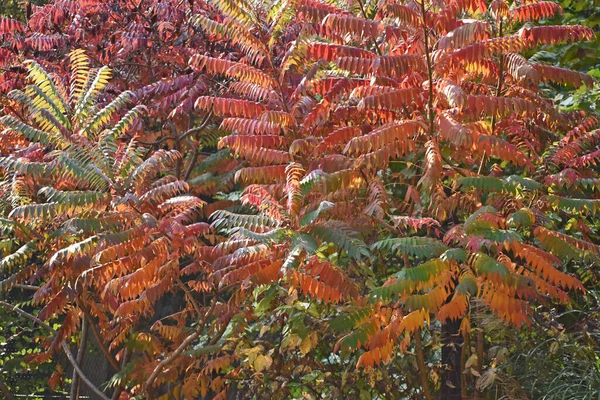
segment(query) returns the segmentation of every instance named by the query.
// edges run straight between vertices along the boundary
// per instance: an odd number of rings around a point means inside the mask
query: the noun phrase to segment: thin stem
[[[420,5],[421,5],[422,21],[424,39],[424,43],[428,76],[429,84],[428,93],[429,91],[428,104],[428,118],[429,122],[430,138],[432,138],[434,133],[434,121],[433,98],[433,71],[429,43],[429,35],[427,27],[427,12],[425,6],[425,0],[421,0]]]
[[[478,170],[477,174],[480,175],[486,158],[486,150],[484,150],[480,165]]]
[[[90,381],[84,373],[77,362],[65,340],[62,340],[61,345],[69,361],[80,377],[81,380],[102,400],[110,400],[107,396]],[[13,311],[35,323],[43,327],[52,333],[56,334],[59,333],[46,323],[35,316],[23,310],[18,307],[0,300],[0,306],[4,307]]]
[[[459,168],[454,165],[447,157],[440,153],[440,156],[443,161],[448,165],[456,172],[461,175],[461,176],[466,177],[466,174]]]
[[[202,122],[200,126],[190,129],[181,135],[179,136],[165,136],[155,141],[151,142],[146,142],[136,139],[137,143],[147,146],[151,146],[159,144],[167,140],[171,140],[180,141],[193,134],[200,132],[208,125],[210,117],[212,116],[212,111],[210,111]]]
[[[203,318],[199,321],[198,326],[195,332],[186,337],[178,347],[171,355],[159,362],[148,379],[145,381],[145,388],[148,399],[152,399],[152,387],[155,381],[165,368],[175,361],[175,360],[185,349],[189,345],[200,336],[203,330],[206,320],[213,311],[217,303],[213,303],[209,310],[204,314]]]
[[[124,348],[123,352],[123,356],[121,362],[121,370],[128,363],[130,358],[131,358],[132,353],[128,348]],[[124,387],[124,383],[122,381],[120,384],[116,386],[112,397],[111,400],[118,400],[120,397],[121,392],[122,392]]]
[[[359,6],[360,6],[361,14],[362,14],[364,19],[369,19],[366,14],[362,0],[358,0]],[[376,51],[376,53],[380,56],[384,55],[383,54],[377,43],[377,39],[373,40],[373,41]]]
[[[120,367],[118,363],[114,357],[109,351],[107,347],[106,347],[98,330],[98,326],[96,325],[94,320],[89,311],[80,304],[80,308],[82,309],[83,313],[91,328],[94,337],[99,348],[103,354],[105,358],[117,373],[120,371]]]
[[[185,295],[190,303],[191,303],[195,310],[198,315],[201,315],[201,310],[200,306],[194,298],[191,292],[187,287],[181,280],[178,276],[176,279],[176,281],[179,287],[184,291]]]
[[[186,181],[188,180],[192,172],[194,167],[196,166],[197,158],[199,154],[199,153],[196,148],[196,150],[193,155],[192,159],[184,175],[183,180]]]
[[[496,90],[496,94],[495,92],[496,97],[500,97],[502,89],[503,82],[504,66],[504,55],[500,53],[499,60],[499,70],[497,83]],[[494,133],[497,120],[495,112],[492,117],[491,126],[492,134]],[[498,37],[503,37],[503,24],[501,19],[499,22]]]
[[[461,394],[464,400],[468,398],[467,385],[467,379],[466,381],[467,375],[463,372],[465,372],[465,368],[468,352],[470,349],[470,336],[468,332],[464,337],[464,339],[461,351],[460,367],[461,377]]]
[[[480,374],[482,373],[483,367],[484,345],[484,333],[482,328],[479,328],[477,332],[477,369]],[[480,399],[483,395],[483,393],[476,389],[474,395],[474,400]]]
[[[37,291],[39,288],[39,286],[23,284],[14,284],[13,287],[18,289],[27,290]]]
[[[482,328],[479,328],[478,332],[477,333],[477,364],[478,372],[482,373],[483,367],[484,345],[484,333]]]
[[[419,371],[419,375],[421,379],[421,383],[423,391],[423,394],[426,400],[432,400],[432,397],[430,393],[429,388],[428,377],[424,359],[424,354],[422,344],[421,333],[420,329],[415,332],[415,345],[416,349],[417,361]]]
[[[84,315],[82,322],[82,326],[80,344],[77,354],[76,360],[79,365],[82,365],[84,358],[87,346],[87,339],[89,331],[89,323]],[[70,399],[73,400],[78,400],[80,392],[80,377],[75,369],[73,372],[71,388]]]

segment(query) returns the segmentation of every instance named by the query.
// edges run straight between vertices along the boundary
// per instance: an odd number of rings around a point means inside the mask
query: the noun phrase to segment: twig
[[[88,331],[90,323],[84,317],[82,323],[81,337],[80,341],[80,345],[77,354],[76,360],[79,365],[81,365],[84,359],[85,352],[86,352]],[[80,382],[79,375],[75,369],[72,376],[71,390],[70,397],[71,400],[78,400],[80,390],[79,386]]]
[[[477,174],[480,175],[485,161],[486,155],[486,150],[484,150],[482,158]]]
[[[456,172],[461,175],[461,176],[466,177],[466,174],[453,164],[447,157],[440,153],[440,156],[443,161],[448,165]]]
[[[421,6],[424,41],[427,68],[429,84],[428,111],[429,129],[431,138],[434,132],[434,121],[433,98],[433,72],[431,56],[430,54],[429,37],[427,25],[427,12],[425,6],[425,0],[421,0],[420,4]]]
[[[121,370],[128,363],[131,356],[131,352],[128,348],[124,348],[123,352],[123,356],[121,361]],[[122,391],[124,387],[124,383],[122,382],[116,386],[112,397],[111,400],[118,400]]]
[[[470,351],[470,334],[466,333],[464,336],[464,340],[462,345],[461,354],[460,364],[461,366],[460,370],[461,374],[461,394],[464,399],[468,398],[467,383],[467,375],[465,372],[465,367],[468,355],[467,352]]]
[[[204,147],[200,146],[195,146],[193,142],[189,139],[191,138],[186,138],[186,142],[187,141],[190,148],[194,148],[194,153],[184,175],[183,180],[186,181],[188,180],[196,165],[198,158],[199,155],[205,154],[207,153],[200,150]],[[211,155],[211,152],[207,154]]]
[[[151,142],[146,142],[136,139],[136,142],[146,146],[151,146],[159,144],[167,140],[171,140],[180,141],[185,138],[193,134],[200,132],[207,126],[212,115],[212,111],[210,111],[202,122],[200,126],[190,129],[184,133],[180,136],[165,136],[155,141]]]
[[[102,400],[110,400],[107,396],[90,381],[81,369],[65,340],[62,340],[61,345],[70,363],[77,372],[84,383]],[[4,307],[13,311],[45,328],[56,335],[58,332],[49,325],[35,316],[23,310],[18,307],[0,300],[0,306]]]
[[[109,351],[106,347],[98,330],[98,328],[90,313],[86,308],[79,304],[80,308],[83,312],[85,317],[90,325],[92,332],[97,344],[101,351],[104,355],[106,359],[116,372],[119,372],[121,368],[116,360]]]
[[[496,90],[496,97],[500,97],[503,83],[504,65],[504,55],[500,53],[499,60],[499,71]],[[492,134],[494,133],[497,120],[496,113],[494,113],[492,117],[491,126]],[[498,37],[503,37],[503,27],[502,20],[500,20],[499,23],[498,33]]]
[[[365,19],[369,19],[366,14],[362,0],[358,0],[358,1],[360,8],[362,14]],[[376,51],[379,56],[381,56],[383,55],[377,43],[377,41],[375,38],[373,41]]]
[[[478,327],[477,334],[477,345],[476,349],[477,353],[477,371],[481,374],[483,370],[483,358],[485,350],[484,335],[483,328]],[[477,400],[483,397],[483,393],[476,388],[474,394],[473,399]]]
[[[24,284],[14,284],[13,287],[16,288],[24,290],[28,290],[37,291],[39,288],[39,286],[30,285]]]
[[[419,373],[421,380],[422,387],[424,396],[426,400],[432,400],[432,398],[429,389],[428,377],[427,374],[424,359],[424,354],[422,346],[421,334],[421,330],[419,328],[415,333],[415,343]]]
[[[386,229],[394,233],[402,235],[402,232],[398,229],[385,221],[381,218],[378,217],[374,215],[371,217],[378,223]]]
[[[185,285],[178,276],[176,280],[176,281],[179,287],[184,291],[185,295],[191,303],[198,315],[201,315],[201,311],[200,306],[197,302],[193,297],[191,292]]]
[[[150,376],[144,384],[148,400],[152,398],[151,391],[154,382],[166,367],[170,365],[185,349],[186,347],[200,336],[204,327],[205,321],[215,308],[216,303],[213,303],[209,310],[204,314],[203,318],[199,322],[196,331],[188,336],[178,347],[170,356],[162,360],[155,368]]]

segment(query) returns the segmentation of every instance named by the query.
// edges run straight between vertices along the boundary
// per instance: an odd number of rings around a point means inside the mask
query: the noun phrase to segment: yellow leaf
[[[303,339],[299,346],[299,348],[302,354],[305,355],[315,346],[318,340],[317,335],[317,333],[313,331]]]
[[[271,329],[270,328],[268,325],[266,325],[262,327],[259,334],[259,337],[261,337],[267,332]]]
[[[268,369],[272,364],[272,359],[270,356],[266,355],[258,355],[254,361],[253,366],[256,371],[257,372],[261,372],[264,370]]]
[[[465,364],[465,368],[469,368],[473,366],[477,365],[477,361],[478,359],[477,354],[472,354],[466,362]]]
[[[299,335],[295,334],[290,334],[283,339],[281,348],[282,350],[287,349],[292,350],[299,346],[301,344],[302,340]]]

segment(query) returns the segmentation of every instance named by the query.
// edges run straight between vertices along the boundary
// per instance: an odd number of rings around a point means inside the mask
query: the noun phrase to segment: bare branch
[[[65,340],[62,340],[61,345],[69,361],[80,377],[83,382],[102,400],[111,400],[89,380],[80,367]],[[4,307],[13,311],[41,326],[55,334],[58,332],[49,325],[35,316],[23,310],[18,307],[0,300],[0,306]]]

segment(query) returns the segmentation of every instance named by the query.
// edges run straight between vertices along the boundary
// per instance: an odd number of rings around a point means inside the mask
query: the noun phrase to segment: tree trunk
[[[462,400],[461,387],[461,354],[462,336],[460,333],[460,320],[456,321],[447,321],[442,327],[442,341],[443,345],[442,352],[442,363],[445,367],[445,372],[442,381],[440,396],[441,400]]]
[[[419,370],[419,374],[421,381],[423,396],[426,400],[433,400],[429,389],[428,375],[428,371],[425,364],[424,355],[424,351],[421,336],[421,331],[420,329],[415,332],[414,336],[415,340],[415,346],[418,366]]]

